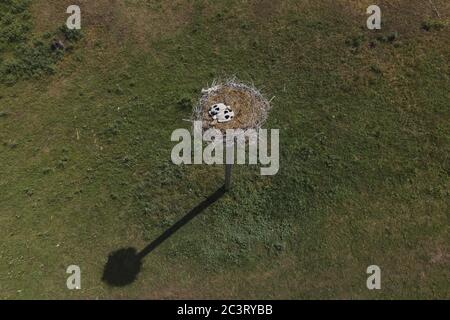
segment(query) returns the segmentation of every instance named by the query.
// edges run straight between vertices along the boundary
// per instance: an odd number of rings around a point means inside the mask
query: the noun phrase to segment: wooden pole
[[[230,190],[231,186],[232,167],[234,165],[230,164],[226,164],[225,167],[225,190],[228,191]]]
[[[233,141],[231,141],[227,139],[225,139],[225,149],[226,153],[225,158],[225,183],[224,185],[225,191],[229,191],[231,188],[231,183],[232,169],[234,161],[234,139],[236,138],[232,137]]]

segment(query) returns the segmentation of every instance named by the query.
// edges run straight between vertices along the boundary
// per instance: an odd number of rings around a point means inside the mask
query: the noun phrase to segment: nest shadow
[[[226,191],[224,186],[222,186],[186,214],[158,237],[139,252],[134,248],[123,248],[113,252],[108,257],[106,265],[105,263],[102,279],[103,281],[112,286],[120,287],[128,285],[135,281],[141,270],[143,259],[177,231],[198,215],[208,208],[211,205],[220,199],[224,195]]]
[[[102,280],[103,281],[113,286],[124,286],[129,284],[135,281],[141,269],[142,262],[135,248],[123,248],[118,250],[111,253],[108,257],[107,263],[105,265]]]

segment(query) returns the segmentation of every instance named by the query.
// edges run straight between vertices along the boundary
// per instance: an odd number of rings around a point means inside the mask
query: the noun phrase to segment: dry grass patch
[[[33,2],[32,11],[35,18],[35,32],[43,32],[53,30],[64,24],[69,16],[66,12],[68,5],[79,5],[81,9],[81,19],[82,31],[88,35],[88,43],[94,42],[98,39],[113,44],[121,46],[135,43],[145,48],[149,47],[152,41],[162,37],[174,34],[190,21],[192,10],[192,4],[181,1],[162,1],[158,7],[152,7],[143,1],[98,0],[94,1],[84,0],[70,1],[72,0],[50,1],[40,0]]]

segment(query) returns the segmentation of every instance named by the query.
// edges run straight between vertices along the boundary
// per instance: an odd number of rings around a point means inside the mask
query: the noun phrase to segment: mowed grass
[[[362,299],[449,298],[450,254],[449,248],[450,46],[448,41],[450,8],[446,1],[434,1],[441,17],[424,1],[382,1],[383,23],[382,31],[367,31],[365,10],[370,1],[229,1],[223,3],[204,1],[130,1],[81,1],[83,38],[59,60],[49,61],[50,70],[0,86],[0,298],[290,298],[349,298]],[[131,246],[139,251],[221,186],[223,179],[223,166],[174,166],[170,159],[172,130],[191,127],[185,120],[192,113],[186,101],[196,102],[201,89],[215,78],[232,75],[254,83],[270,97],[275,96],[267,128],[280,128],[280,172],[274,177],[262,177],[255,166],[236,166],[233,177],[233,189],[145,257],[141,271],[133,284],[117,288],[102,282],[103,269],[110,253]],[[66,21],[68,1],[35,1],[27,8],[31,19],[27,42],[55,32]],[[82,290],[71,291],[66,288],[66,268],[73,263],[82,267]],[[382,269],[382,290],[370,291],[366,289],[366,268],[374,263]],[[1,46],[2,59],[14,58],[14,43]]]

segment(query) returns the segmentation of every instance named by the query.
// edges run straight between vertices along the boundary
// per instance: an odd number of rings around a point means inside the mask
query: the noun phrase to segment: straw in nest
[[[254,129],[258,130],[263,125],[267,118],[270,107],[270,102],[252,85],[244,84],[233,79],[222,82],[216,80],[210,88],[202,90],[202,96],[193,111],[192,121],[202,121],[202,128],[204,131],[212,128],[220,130],[223,134],[228,129],[240,129],[245,130],[250,129]],[[228,122],[220,123],[212,119],[208,112],[212,106],[219,103],[223,103],[231,108],[235,115],[233,119]]]

